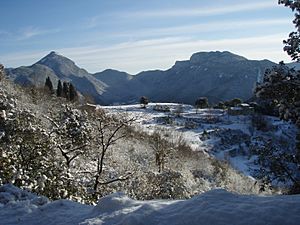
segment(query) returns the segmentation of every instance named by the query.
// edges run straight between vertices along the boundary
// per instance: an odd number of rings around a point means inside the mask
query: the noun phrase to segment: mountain
[[[125,72],[110,69],[94,74],[90,74],[85,70],[78,67],[74,62],[67,58],[54,52],[52,52],[31,66],[27,67],[21,67],[14,69],[8,69],[7,72],[14,81],[21,84],[32,84],[43,85],[47,75],[51,78],[55,86],[58,79],[71,81],[80,92],[86,95],[93,97],[97,103],[108,104],[126,103],[137,102],[141,96],[146,95],[151,101],[158,102],[177,102],[193,104],[196,99],[201,96],[206,96],[212,104],[213,103],[234,98],[239,98],[246,100],[250,98],[256,83],[260,79],[266,68],[270,68],[276,64],[267,60],[249,60],[241,56],[226,51],[222,52],[217,51],[215,52],[199,52],[192,55],[189,60],[182,61],[178,61],[169,69],[164,71],[160,70],[145,71],[135,75],[131,75]]]
[[[15,69],[10,69],[6,70],[7,74],[17,83],[24,85],[32,85],[43,86],[47,77],[49,76],[55,88],[56,87],[58,80],[72,82],[79,92],[85,95],[92,97],[96,101],[101,103],[101,99],[100,97],[104,92],[107,85],[102,82],[89,73],[85,70],[80,68],[72,61],[64,56],[60,55],[53,51],[43,58],[34,64],[28,67],[23,66]]]
[[[293,62],[285,64],[291,68],[294,68],[296,70],[300,70],[300,63],[298,62]]]
[[[103,95],[108,98],[111,89],[119,98],[113,100],[119,102],[130,102],[137,101],[141,95],[147,96],[151,101],[162,102],[177,102],[193,104],[196,99],[201,96],[206,96],[212,104],[213,103],[238,97],[244,100],[249,99],[252,95],[256,82],[261,79],[262,74],[264,73],[265,69],[270,68],[276,64],[267,60],[257,61],[259,60],[249,60],[243,57],[227,52],[220,52],[201,52],[193,54],[189,60],[183,61],[177,61],[173,67],[165,71],[158,70],[141,72],[125,83],[118,82],[118,86],[110,85],[107,90]],[[110,76],[115,77],[115,73],[111,73]],[[99,75],[97,78],[104,82]],[[118,77],[118,71],[116,77]]]

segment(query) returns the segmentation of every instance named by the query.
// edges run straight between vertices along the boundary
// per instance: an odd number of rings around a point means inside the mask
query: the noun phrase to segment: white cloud
[[[143,37],[156,36],[158,37],[166,35],[170,36],[173,35],[188,34],[192,34],[210,32],[217,32],[233,30],[237,31],[238,30],[245,30],[262,27],[278,26],[283,25],[292,29],[293,29],[293,25],[290,22],[288,18],[278,18],[274,19],[265,19],[243,20],[235,21],[229,20],[213,22],[208,22],[188,25],[180,26],[167,27],[153,28],[132,30],[124,32],[114,33],[110,34],[121,37]]]
[[[77,64],[91,72],[97,72],[109,68],[119,69],[134,74],[143,70],[156,69],[166,69],[172,66],[176,60],[184,60],[189,58],[193,53],[201,51],[230,51],[243,56],[253,59],[269,59],[278,62],[282,60],[288,61],[288,58],[282,49],[282,41],[286,36],[285,32],[284,34],[276,34],[257,37],[239,38],[215,40],[199,40],[183,38],[167,38],[127,42],[106,47],[102,46],[90,46],[74,48],[70,48],[56,49],[59,53],[74,60]],[[0,56],[4,65],[15,66],[19,66],[31,60],[31,64],[38,60],[45,55],[47,51],[27,53]]]

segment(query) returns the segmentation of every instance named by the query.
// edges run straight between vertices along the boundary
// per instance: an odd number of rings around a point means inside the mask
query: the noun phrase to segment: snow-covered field
[[[160,200],[148,201],[136,201],[129,198],[121,193],[117,193],[101,198],[96,206],[85,205],[66,200],[59,200],[51,202],[46,198],[32,194],[17,188],[11,185],[5,185],[0,188],[0,225],[74,225],[78,224],[85,225],[159,225],[197,225],[201,224],[206,225],[252,225],[256,224],[267,225],[295,225],[299,224],[300,218],[300,195],[288,196],[278,196],[262,197],[241,195],[233,194],[221,189],[217,189],[194,197],[188,200],[180,200],[164,201]]]
[[[293,148],[294,144],[296,129],[292,124],[282,121],[275,117],[264,116],[264,119],[267,124],[267,130],[258,130],[253,124],[251,115],[242,115],[236,116],[228,115],[227,111],[218,109],[202,109],[196,110],[192,105],[184,105],[169,103],[150,103],[146,108],[142,108],[139,104],[134,105],[112,106],[97,106],[108,111],[108,113],[126,113],[128,116],[137,118],[136,127],[150,133],[159,127],[167,130],[171,132],[175,135],[181,135],[195,151],[202,151],[219,159],[228,161],[233,168],[248,176],[252,177],[258,168],[256,160],[258,159],[250,150],[257,149],[262,142],[273,141],[278,141],[277,146],[282,147],[282,149]],[[281,146],[280,140],[288,143],[288,146],[285,145]]]

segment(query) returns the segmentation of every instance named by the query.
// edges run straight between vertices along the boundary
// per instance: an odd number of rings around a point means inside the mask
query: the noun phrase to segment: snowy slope
[[[11,185],[0,186],[0,225],[11,225],[15,224],[24,225],[75,225],[77,224],[86,225],[181,225],[185,224],[192,225],[197,225],[201,224],[208,225],[248,225],[259,224],[264,225],[268,224],[273,225],[294,225],[299,224],[300,218],[300,195],[288,196],[274,196],[270,197],[246,196],[233,194],[221,189],[216,189],[194,197],[188,200],[172,201],[164,201],[160,200],[152,201],[136,201],[129,198],[120,192],[101,198],[96,206],[90,206],[72,202],[67,200],[59,200],[52,202],[47,201],[45,197],[39,197],[17,188]]]
[[[206,153],[219,159],[228,161],[233,168],[248,176],[254,177],[258,167],[256,162],[257,158],[253,153],[251,149],[259,149],[256,143],[264,142],[271,140],[280,148],[285,151],[289,149],[293,149],[296,131],[295,126],[290,123],[282,121],[274,117],[265,116],[264,119],[268,125],[268,130],[264,131],[256,129],[252,122],[252,117],[249,115],[229,116],[225,110],[215,109],[200,109],[196,114],[196,109],[190,105],[183,105],[171,103],[150,103],[145,110],[139,105],[107,106],[98,106],[110,113],[126,112],[128,115],[135,116],[138,118],[136,127],[150,133],[158,127],[161,127],[177,134],[182,135],[189,145],[196,151],[201,151]],[[164,112],[155,110],[156,106],[168,107],[171,112]],[[179,117],[175,115],[180,106],[182,111]],[[281,143],[289,143],[286,145]]]

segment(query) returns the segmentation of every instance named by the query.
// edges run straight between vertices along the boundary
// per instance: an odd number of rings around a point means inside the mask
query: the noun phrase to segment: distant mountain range
[[[92,97],[98,104],[117,104],[138,102],[141,96],[147,96],[152,102],[175,102],[193,104],[198,97],[207,96],[210,102],[214,103],[234,98],[249,99],[252,95],[256,82],[261,79],[265,69],[270,68],[276,64],[268,60],[250,60],[226,51],[222,52],[201,52],[193,54],[189,60],[183,61],[178,61],[169,69],[164,71],[160,70],[146,71],[140,73],[136,75],[131,75],[127,73],[109,69],[99,73],[91,74],[85,70],[78,67],[74,62],[67,58],[54,52],[52,52],[31,66],[24,66],[13,69],[6,69],[7,74],[17,83],[24,85],[43,85],[47,77],[50,77],[55,87],[59,79],[72,82],[79,92],[83,94]]]

